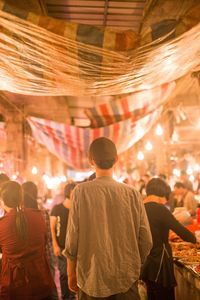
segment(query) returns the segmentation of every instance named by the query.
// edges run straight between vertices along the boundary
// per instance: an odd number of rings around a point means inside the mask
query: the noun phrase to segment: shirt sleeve
[[[57,217],[58,215],[58,207],[56,204],[52,209],[50,215],[50,216],[54,216]]]
[[[167,208],[163,206],[163,223],[164,221],[166,228],[168,225],[168,227],[185,241],[193,243],[196,243],[196,239],[194,235],[186,228],[179,222],[176,219],[173,215]]]
[[[138,195],[140,203],[140,218],[139,235],[138,244],[141,260],[141,262],[143,265],[153,245],[151,232],[148,220],[144,206],[142,199],[142,198],[138,192]]]
[[[190,192],[189,191],[185,197],[184,202],[187,209],[191,215],[192,216],[194,216],[196,212],[197,204],[197,202],[195,198],[194,197],[193,193]]]
[[[65,249],[63,251],[63,255],[67,257],[71,260],[75,261],[77,257],[78,247],[78,243],[79,223],[79,216],[78,218],[79,212],[79,205],[80,192],[78,188],[78,187],[73,191],[71,201],[72,199],[72,204],[70,209],[68,223],[66,235],[65,245]]]

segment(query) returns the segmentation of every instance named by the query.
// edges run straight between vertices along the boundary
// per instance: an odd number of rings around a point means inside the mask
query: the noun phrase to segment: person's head
[[[182,170],[181,172],[181,176],[180,174],[181,181],[183,181],[188,180],[188,176],[186,172],[187,171]]]
[[[4,183],[9,181],[10,180],[8,176],[4,173],[0,173],[0,189],[1,187]]]
[[[147,174],[144,174],[142,178],[145,183],[145,185],[148,183],[151,178],[151,176],[150,175],[146,173]]]
[[[37,209],[38,207],[37,199],[38,193],[37,187],[36,184],[31,181],[28,181],[24,183],[23,182],[22,187],[24,195],[24,205],[26,208],[30,208]]]
[[[161,173],[157,176],[160,178],[166,181],[167,180],[167,176],[163,173]]]
[[[162,179],[158,177],[157,178],[153,178],[147,183],[146,188],[146,192],[147,196],[155,196],[161,198],[163,198],[163,203],[165,202],[165,198],[167,201],[171,192],[170,186]]]
[[[89,150],[89,157],[90,163],[100,169],[105,170],[111,169],[113,167],[117,160],[117,150],[115,145],[110,139],[103,137],[102,137],[95,139],[91,144]]]
[[[21,185],[14,181],[8,181],[4,183],[1,188],[1,198],[5,207],[12,208],[17,208],[21,206],[22,204],[23,199],[22,194],[22,190]]]
[[[24,241],[27,237],[27,222],[26,218],[22,209],[23,199],[23,193],[21,185],[14,181],[9,181],[4,183],[1,189],[1,198],[3,202],[4,209],[8,212],[11,210],[16,209],[16,232],[20,239]]]
[[[186,188],[184,183],[180,182],[176,182],[174,186],[174,194],[177,196],[183,196],[185,193],[187,189]]]
[[[71,194],[76,185],[76,183],[74,182],[70,183],[69,183],[65,185],[64,190],[64,198],[70,199]]]

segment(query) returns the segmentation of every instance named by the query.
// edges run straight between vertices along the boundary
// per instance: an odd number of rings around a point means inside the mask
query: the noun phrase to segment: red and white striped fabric
[[[100,104],[94,107],[86,109],[85,112],[91,121],[91,126],[95,128],[105,126],[124,120],[131,118],[135,120],[139,120],[140,118],[158,108],[159,106],[164,104],[171,94],[176,86],[175,82],[170,82],[172,83],[167,83],[157,87],[153,89],[146,90],[128,95],[115,100],[112,100],[108,102]]]
[[[132,118],[107,126],[99,128],[81,128],[64,124],[33,117],[29,117],[28,121],[32,129],[33,135],[36,141],[46,146],[48,150],[66,163],[71,168],[84,171],[90,169],[87,156],[90,143],[96,138],[104,136],[112,140],[116,144],[119,154],[124,152],[130,148],[135,143],[144,136],[144,135],[158,119],[162,111],[162,106],[160,108],[140,119],[136,121]]]

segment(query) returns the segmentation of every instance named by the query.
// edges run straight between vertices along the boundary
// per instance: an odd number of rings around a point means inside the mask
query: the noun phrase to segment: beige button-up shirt
[[[90,296],[97,297],[107,297],[111,295],[126,292],[139,277],[141,268],[152,246],[152,240],[149,225],[143,203],[140,194],[133,188],[125,184],[117,182],[110,177],[101,177],[91,181],[80,184],[75,188],[72,198],[72,206],[70,210],[68,222],[68,227],[66,239],[66,246],[63,254],[72,260],[77,261],[77,283],[80,289]]]

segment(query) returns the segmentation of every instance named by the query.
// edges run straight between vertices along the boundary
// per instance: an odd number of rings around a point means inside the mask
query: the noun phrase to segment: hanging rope
[[[179,78],[195,68],[200,64],[200,24],[199,24],[179,37],[165,43],[167,36],[161,38],[142,47],[135,48],[125,51],[109,50],[109,46],[102,45],[98,46],[89,44],[84,41],[77,41],[77,26],[68,24],[67,35],[63,32],[63,36],[56,34],[44,28],[0,10],[0,89],[16,93],[31,95],[112,95],[134,92],[140,90],[148,89]],[[48,28],[51,18],[40,16],[41,20],[46,21],[46,27]],[[130,39],[134,36],[131,32],[127,32],[126,39],[130,34]],[[102,37],[104,37],[104,33],[102,30]],[[93,30],[98,30],[94,26]],[[72,30],[76,27],[76,31]]]

